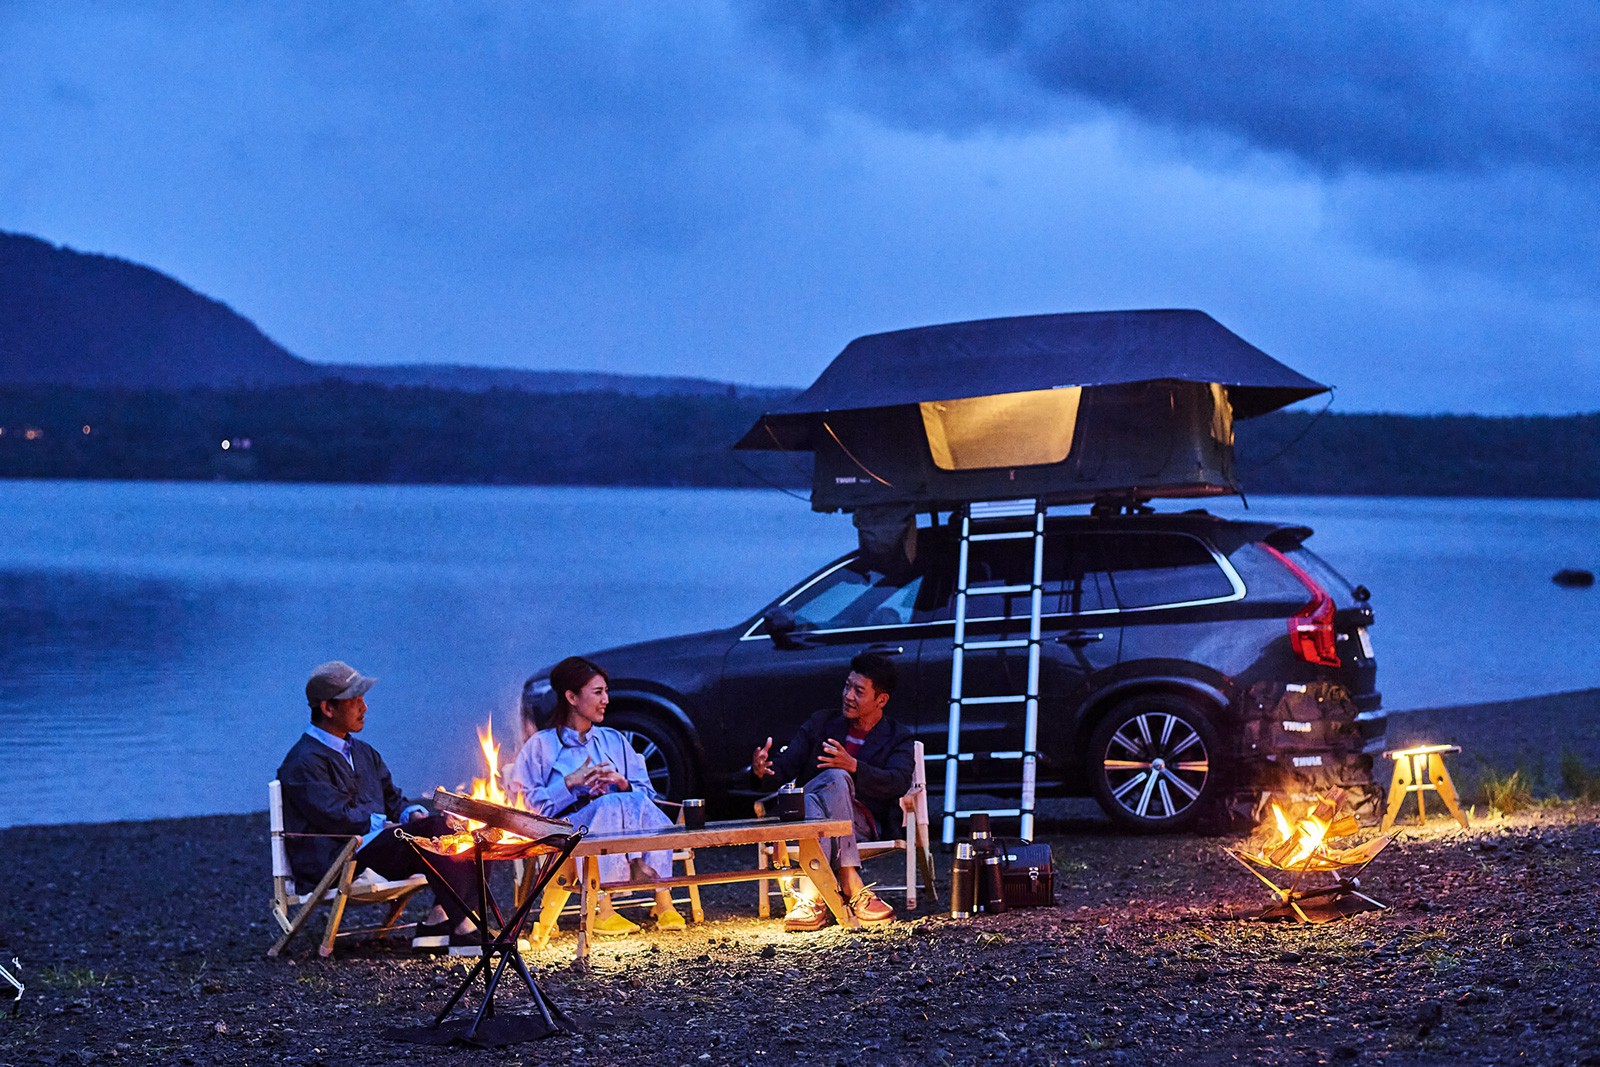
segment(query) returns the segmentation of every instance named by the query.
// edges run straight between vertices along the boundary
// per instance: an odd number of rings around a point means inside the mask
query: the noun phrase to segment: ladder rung
[[[925,761],[947,760],[952,759],[958,762],[972,762],[980,760],[1020,760],[1030,755],[1039,756],[1039,752],[1029,753],[1025,751],[984,752],[949,753],[934,753],[925,755]]]
[[[1010,816],[1019,816],[1025,814],[1032,814],[1033,809],[1011,808],[1004,809],[965,809],[945,814],[952,814],[958,817],[964,817],[976,814],[982,814],[1005,817]]]
[[[1031,529],[1014,531],[994,532],[968,535],[968,542],[982,542],[1027,539],[1031,540],[1037,535]]]
[[[1031,643],[1028,638],[1016,639],[993,640],[983,641],[970,641],[956,647],[966,650],[989,650],[1027,647]]]
[[[1036,500],[1024,498],[1001,501],[986,501],[972,502],[968,507],[969,515],[975,520],[1032,515],[1037,509]]]
[[[963,706],[990,705],[1022,703],[1031,698],[1023,693],[1022,695],[1006,696],[971,697],[956,698],[953,702],[959,703]]]
[[[968,596],[1017,594],[1033,592],[1034,587],[1028,584],[969,588],[963,591]]]

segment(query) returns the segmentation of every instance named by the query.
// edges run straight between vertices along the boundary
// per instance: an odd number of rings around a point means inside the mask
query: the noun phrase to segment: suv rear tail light
[[[1342,665],[1337,652],[1334,624],[1335,606],[1332,598],[1307,572],[1291,560],[1282,552],[1268,544],[1263,543],[1261,547],[1281,562],[1310,592],[1312,599],[1298,612],[1288,620],[1291,648],[1298,657],[1309,663],[1334,667]]]

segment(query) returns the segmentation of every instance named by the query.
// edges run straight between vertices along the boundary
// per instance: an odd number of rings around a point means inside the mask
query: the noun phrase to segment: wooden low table
[[[678,825],[653,831],[586,835],[546,885],[539,929],[540,938],[547,937],[574,890],[580,891],[581,917],[576,958],[583,960],[589,953],[600,892],[647,891],[758,880],[775,876],[773,869],[759,867],[664,877],[657,880],[599,884],[598,865],[589,858],[604,855],[733,846],[798,844],[800,866],[791,873],[808,876],[840,925],[854,929],[861,927],[842,899],[835,876],[824,855],[820,839],[845,836],[853,832],[850,820],[809,820],[786,822],[770,818],[707,823],[703,828],[691,830]]]

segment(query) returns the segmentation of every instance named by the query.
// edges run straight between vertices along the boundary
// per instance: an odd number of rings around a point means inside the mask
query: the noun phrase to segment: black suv
[[[1252,688],[1332,682],[1351,695],[1366,752],[1381,747],[1384,726],[1368,629],[1373,619],[1366,597],[1303,545],[1313,531],[1302,526],[1224,520],[1200,510],[1181,513],[1049,516],[1046,526],[1038,744],[1040,795],[1094,796],[1114,821],[1145,831],[1182,829],[1227,789],[1241,752],[1241,714]],[[850,658],[864,650],[891,654],[902,670],[888,713],[911,728],[933,754],[946,752],[959,540],[958,527],[946,521],[917,531],[915,563],[893,577],[866,567],[854,553],[834,561],[778,598],[759,615],[734,627],[628,645],[591,654],[611,675],[610,725],[631,733],[666,796],[746,794],[749,753],[770,734],[781,744],[811,712],[837,703]],[[1027,586],[1032,581],[1033,541],[1024,538],[971,545],[968,588]],[[965,705],[959,746],[964,753],[1022,749],[1022,710],[1015,704]],[[968,597],[968,641],[1027,637],[1030,592]],[[1024,692],[1028,659],[1026,648],[966,653],[964,691],[967,696]],[[961,765],[962,787],[1016,794],[1021,772],[1017,761],[978,760]],[[551,699],[546,672],[527,681],[523,701],[547,706]],[[936,764],[929,772],[936,793],[944,776]]]

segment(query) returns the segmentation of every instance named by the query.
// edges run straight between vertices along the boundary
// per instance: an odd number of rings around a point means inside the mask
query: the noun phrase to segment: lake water
[[[413,795],[472,777],[477,764],[474,725],[494,718],[497,737],[514,737],[518,692],[528,673],[572,652],[735,622],[755,613],[786,586],[855,543],[849,517],[814,515],[804,502],[776,492],[648,489],[378,487],[0,481],[0,826],[261,810],[266,782],[304,724],[303,684],[312,665],[339,657],[378,677],[364,736],[382,750],[402,788]],[[1600,502],[1281,497],[1252,499],[1249,516],[1302,521],[1319,531],[1309,544],[1352,580],[1372,588],[1381,686],[1394,709],[1510,698],[1600,685],[1600,590],[1560,590],[1549,579],[1563,565],[1596,569]],[[1214,512],[1245,514],[1238,500],[1211,502]]]

